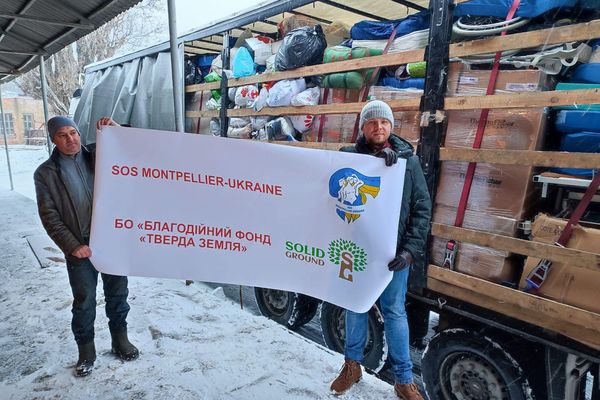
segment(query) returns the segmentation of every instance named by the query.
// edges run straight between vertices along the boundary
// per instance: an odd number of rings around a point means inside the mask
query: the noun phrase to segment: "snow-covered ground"
[[[130,278],[130,303],[129,326],[130,338],[141,350],[141,358],[126,364],[110,354],[110,338],[103,308],[104,302],[99,283],[96,328],[96,346],[98,357],[94,372],[87,378],[74,378],[72,368],[77,358],[77,349],[70,330],[71,295],[66,270],[62,265],[41,269],[25,238],[44,233],[37,215],[31,176],[36,166],[47,157],[46,149],[27,146],[11,146],[11,157],[16,190],[28,196],[9,191],[4,152],[0,158],[0,242],[2,250],[0,254],[0,399],[312,399],[334,398],[328,392],[329,384],[341,367],[342,357],[262,317],[252,315],[225,297],[220,289],[213,289],[198,283],[188,286],[182,281],[145,278]],[[343,399],[395,399],[392,386],[367,374]]]
[[[39,164],[40,164],[48,158],[48,152],[47,147],[43,146],[13,145],[9,145],[8,147],[14,186],[15,191],[35,200],[35,193],[33,179],[33,173]],[[3,143],[0,147],[0,189],[5,189],[10,190],[10,183],[6,158],[6,153]]]

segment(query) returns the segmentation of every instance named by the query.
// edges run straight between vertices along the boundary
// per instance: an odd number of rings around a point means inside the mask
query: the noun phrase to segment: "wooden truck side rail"
[[[600,315],[595,313],[550,300],[454,271],[429,265],[427,279],[427,291],[434,296],[440,295],[466,302],[571,338],[593,349],[600,351]],[[518,254],[567,263],[574,268],[600,270],[600,254],[565,248],[492,233],[433,223],[432,235]],[[600,31],[600,19],[584,23],[450,44],[449,58],[562,43],[594,39]],[[580,168],[598,168],[600,164],[600,153],[574,153],[549,151],[470,149],[441,147],[439,154],[440,161],[453,161],[532,166]],[[583,104],[597,104],[600,100],[600,89],[528,92],[480,96],[468,96],[446,97],[441,116],[448,110],[539,108]],[[425,51],[421,49],[305,67],[287,71],[266,73],[227,81],[227,87],[231,87],[368,68],[397,65],[424,60]],[[227,117],[341,114],[358,114],[365,102],[296,107],[265,107],[259,112],[249,109],[226,109]],[[394,111],[418,111],[421,103],[420,97],[387,101]],[[346,143],[284,142],[275,143],[316,149],[337,150]],[[194,92],[221,88],[220,82],[186,86],[185,92]],[[219,118],[219,111],[187,111],[186,118]],[[465,0],[454,0],[459,3]]]

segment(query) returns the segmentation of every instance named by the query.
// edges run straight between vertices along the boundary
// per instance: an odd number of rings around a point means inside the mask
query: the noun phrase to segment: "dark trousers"
[[[92,342],[94,338],[94,323],[96,315],[96,290],[99,273],[88,259],[67,260],[68,276],[73,295],[72,320],[72,329],[76,342],[80,345]],[[130,308],[127,302],[128,290],[128,282],[127,277],[111,275],[102,273],[102,277],[105,300],[105,309],[111,332],[125,331],[127,325],[126,320]]]

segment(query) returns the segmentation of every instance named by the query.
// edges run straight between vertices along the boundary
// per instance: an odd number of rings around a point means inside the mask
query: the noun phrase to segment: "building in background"
[[[6,135],[8,144],[23,144],[42,145],[46,143],[44,131],[44,121],[43,104],[41,100],[27,96],[13,81],[2,85],[2,102],[4,114],[5,124],[0,123],[0,144],[4,144],[3,131],[6,125]]]

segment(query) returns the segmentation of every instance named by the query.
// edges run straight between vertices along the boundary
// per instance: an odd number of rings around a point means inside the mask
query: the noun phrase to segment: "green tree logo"
[[[353,282],[353,277],[352,272],[361,272],[365,270],[367,262],[367,255],[364,249],[361,248],[351,241],[343,239],[337,239],[329,243],[328,252],[329,260],[336,265],[340,266],[339,278]]]

